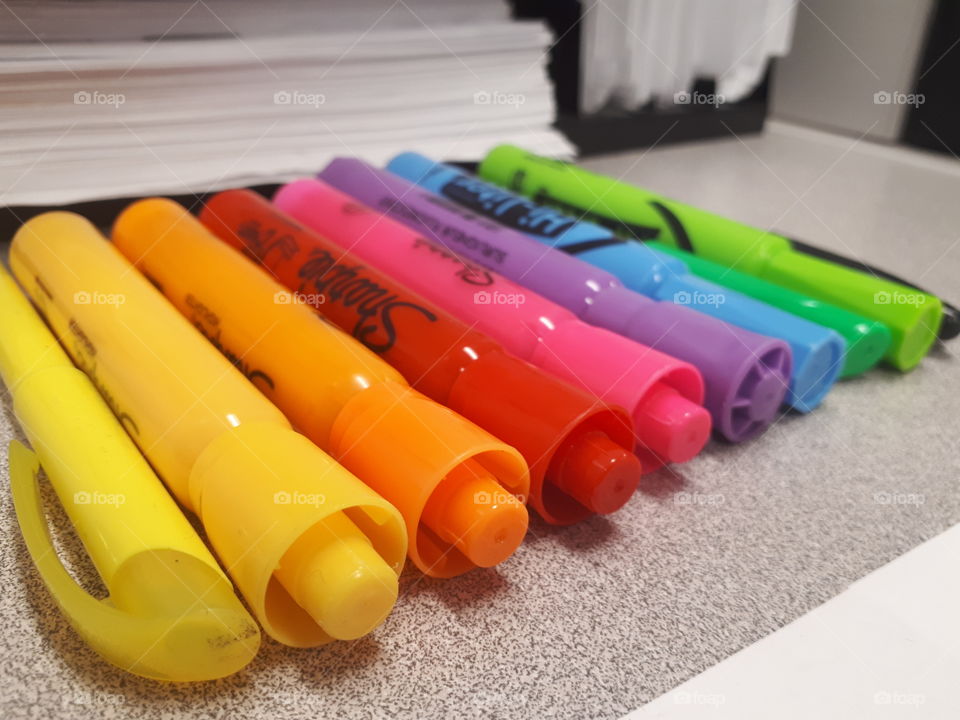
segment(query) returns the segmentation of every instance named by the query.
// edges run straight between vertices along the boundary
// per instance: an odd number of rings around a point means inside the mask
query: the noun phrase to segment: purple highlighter
[[[788,389],[792,361],[789,347],[785,342],[747,331],[681,305],[653,300],[623,287],[615,276],[482,217],[397,176],[356,159],[338,157],[317,177],[361,202],[393,218],[464,257],[494,269],[506,277],[571,310],[588,323],[603,327],[690,363],[699,368],[706,384],[705,406],[712,415],[715,429],[726,439],[737,443],[759,434],[773,421]]]

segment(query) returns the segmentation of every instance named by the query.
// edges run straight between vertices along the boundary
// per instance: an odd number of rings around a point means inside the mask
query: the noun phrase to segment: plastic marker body
[[[872,368],[885,356],[892,340],[890,330],[882,323],[751,275],[721,265],[657,241],[650,241],[641,245],[659,257],[670,256],[682,262],[687,270],[706,280],[723,286],[838,332],[847,341],[841,377],[854,377]],[[611,235],[611,239],[634,244],[631,240]],[[603,255],[605,248],[595,252]]]
[[[346,248],[350,247],[360,255],[459,317],[497,338],[511,351],[563,379],[573,382],[599,397],[627,408],[636,424],[637,452],[647,470],[666,462],[683,462],[698,453],[709,437],[710,417],[699,404],[703,394],[702,379],[693,367],[613,333],[582,323],[571,313],[483,268],[465,263],[440,245],[433,244],[405,227],[351,201],[331,187],[313,180],[281,188],[275,201]]]
[[[267,267],[299,299],[317,299],[314,309],[390,363],[419,391],[466,417],[519,450],[530,465],[530,503],[549,523],[569,525],[595,512],[613,512],[630,498],[639,480],[640,466],[631,453],[633,430],[625,410],[607,405],[506,353],[493,340],[459,322],[419,296],[364,264],[329,240],[301,227],[256,193],[238,190],[223,192],[210,199],[199,219],[217,236]]]
[[[530,197],[540,204],[551,205],[606,226],[621,234],[644,240],[658,240],[724,265],[844,308],[888,325],[893,339],[884,359],[900,370],[909,370],[921,360],[936,338],[942,315],[942,302],[928,294],[797,251],[786,238],[759,230],[571,165],[530,154],[515,146],[503,145],[492,150],[478,168],[481,177]]]
[[[119,420],[179,501],[199,515],[210,542],[258,619],[273,638],[290,645],[307,646],[359,636],[379,624],[393,605],[407,543],[402,518],[390,505],[287,424],[286,420],[230,363],[219,355],[87,221],[76,215],[57,212],[40,215],[27,222],[16,234],[11,251],[12,269],[77,364],[95,384]]]
[[[10,472],[15,508],[27,548],[47,588],[78,633],[105,659],[128,672],[159,680],[196,681],[220,678],[239,670],[251,661],[259,648],[260,631],[235,594],[227,578],[89,380],[72,363],[6,271],[0,267],[0,373],[13,398],[13,409],[37,455],[15,440],[10,445]],[[109,592],[109,603],[95,599],[78,585],[62,565],[48,534],[36,478],[40,463]]]
[[[505,310],[495,323],[532,328],[535,333],[545,333],[540,317],[553,318],[551,326],[540,342],[548,341],[557,327],[574,334],[585,333],[565,349],[571,357],[563,357],[562,368],[584,378],[591,368],[601,368],[608,373],[597,378],[597,392],[606,392],[611,378],[621,378],[616,387],[631,387],[639,396],[634,402],[641,405],[648,386],[644,381],[643,369],[627,358],[636,354],[639,342],[647,346],[644,356],[655,365],[662,352],[686,361],[701,371],[706,387],[704,404],[712,415],[716,429],[727,439],[740,442],[762,431],[775,416],[787,389],[790,361],[789,348],[783,343],[724,324],[693,310],[668,304],[661,305],[616,285],[599,270],[597,281],[580,273],[578,268],[558,267],[557,259],[579,262],[530,240],[525,255],[489,244],[474,232],[475,226],[465,233],[459,224],[464,215],[475,216],[384,171],[378,171],[360,162],[342,159],[333,161],[323,173],[350,195],[367,196],[380,210],[411,224],[415,229],[363,233],[362,242],[369,245],[377,237],[386,248],[372,247],[369,252],[385,255],[382,262],[391,262],[391,272],[414,273],[411,282],[422,281],[423,271],[412,271],[415,257],[404,262],[395,257],[405,250],[431,246],[418,232],[427,234],[505,270],[530,287],[528,304],[511,313]],[[514,294],[516,286],[497,273],[477,267],[496,286],[488,289]],[[605,362],[620,359],[634,372],[627,383],[624,367],[597,365],[599,357]],[[585,329],[569,307],[607,330]],[[635,343],[619,343],[616,355],[602,345],[614,345],[609,330]],[[482,230],[507,233],[506,229],[487,220],[478,220]],[[462,302],[460,312],[483,315],[486,309]],[[446,275],[457,268],[458,255],[449,254]],[[435,259],[420,260],[438,267],[430,276],[436,284],[440,263]],[[565,307],[543,299],[537,292],[547,293]],[[512,240],[526,240],[511,231]],[[598,339],[587,342],[586,333]],[[402,241],[390,235],[403,235]]]
[[[523,539],[529,521],[523,503],[529,492],[529,473],[520,453],[448,409],[409,388],[402,375],[356,340],[316,316],[311,306],[322,303],[322,297],[306,298],[291,294],[253,263],[215,237],[181,206],[169,200],[151,199],[133,204],[121,214],[112,231],[115,246],[160,286],[167,299],[228,357],[240,359],[240,368],[257,369],[248,376],[288,417],[294,426],[399,509],[407,522],[410,558],[420,570],[432,576],[449,577],[479,566],[490,567],[509,557]]]
[[[790,345],[794,363],[786,402],[801,411],[810,411],[820,403],[840,373],[845,347],[844,339],[833,331],[692,275],[680,260],[657,253],[642,244],[621,240],[604,228],[568,217],[445,165],[415,153],[403,153],[388,164],[388,170],[475,213],[494,220],[509,229],[530,237],[520,241],[514,234],[490,230],[467,218],[459,222],[464,231],[503,253],[496,258],[517,255],[527,257],[531,265],[522,271],[524,277],[540,272],[552,279],[583,277],[583,285],[621,285],[650,299],[683,305],[745,329],[784,340]],[[507,258],[499,262],[469,248],[461,252],[491,267],[514,268]],[[531,243],[531,239],[577,257],[560,260],[553,252],[543,255],[543,251]],[[419,208],[419,202],[406,196],[403,202]],[[659,312],[662,308],[655,306],[648,311]]]

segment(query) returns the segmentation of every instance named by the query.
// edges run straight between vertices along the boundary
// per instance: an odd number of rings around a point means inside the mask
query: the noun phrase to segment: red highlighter
[[[632,452],[633,430],[631,418],[623,408],[611,406],[507,353],[496,341],[460,322],[380,272],[371,269],[332,242],[294,222],[260,196],[244,189],[221,192],[208,201],[199,218],[209,230],[268,269],[280,282],[324,316],[386,359],[420,392],[449,407],[518,449],[529,463],[531,478],[529,503],[550,524],[572,524],[593,513],[607,514],[621,507],[637,489],[642,465]]]

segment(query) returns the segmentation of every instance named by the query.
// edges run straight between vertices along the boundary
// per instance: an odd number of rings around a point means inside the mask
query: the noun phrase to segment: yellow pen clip
[[[71,625],[96,652],[113,664],[129,672],[157,680],[184,681],[213,679],[231,674],[249,663],[259,644],[259,630],[238,606],[229,586],[218,579],[217,572],[203,562],[183,563],[189,556],[176,560],[161,553],[144,553],[135,572],[126,574],[127,582],[114,587],[108,600],[97,600],[80,587],[61,564],[47,530],[37,480],[40,465],[36,454],[16,440],[11,442],[9,460],[11,487],[16,513],[27,548],[42,579]]]
[[[0,269],[0,373],[13,398],[13,410],[37,454],[15,440],[10,446],[10,476],[15,509],[29,553],[48,589],[77,632],[106,660],[126,670],[150,678],[174,681],[212,680],[236,672],[250,662],[259,648],[259,629],[233,591],[229,581],[87,377],[75,367],[6,271]],[[50,540],[35,478],[42,460],[45,472],[110,594],[105,601],[96,600],[77,585],[63,567]]]

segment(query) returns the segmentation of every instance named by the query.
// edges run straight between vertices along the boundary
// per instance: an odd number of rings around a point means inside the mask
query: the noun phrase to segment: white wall
[[[923,46],[925,27],[933,5],[932,0],[804,0],[799,7],[792,50],[788,56],[778,61],[774,76],[771,109],[772,116],[798,123],[822,127],[859,136],[865,133],[873,140],[896,141],[905,117],[908,98],[892,95],[890,104],[875,103],[875,92],[911,93]]]

